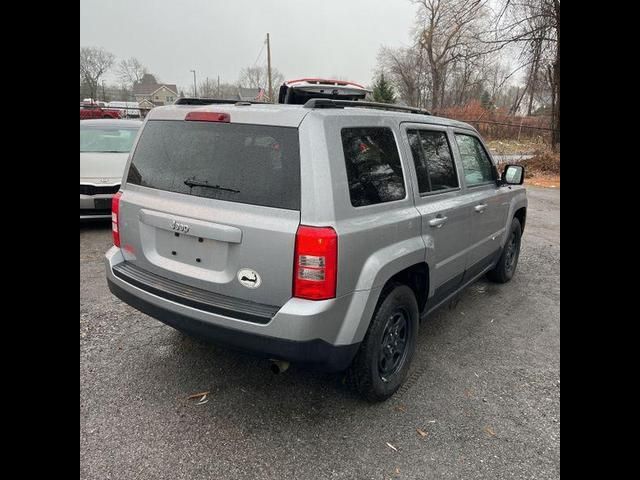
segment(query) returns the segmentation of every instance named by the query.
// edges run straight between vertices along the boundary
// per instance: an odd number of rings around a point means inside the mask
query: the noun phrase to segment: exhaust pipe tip
[[[273,373],[276,374],[284,373],[289,367],[289,362],[287,361],[282,360],[270,359],[271,363],[270,368]]]

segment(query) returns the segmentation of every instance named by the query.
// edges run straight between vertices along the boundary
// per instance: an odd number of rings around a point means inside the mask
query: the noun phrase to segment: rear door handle
[[[440,216],[429,220],[429,225],[433,227],[439,228],[446,223],[448,217],[444,216]]]
[[[474,210],[479,213],[483,213],[486,208],[487,208],[487,204],[479,204],[474,207]]]

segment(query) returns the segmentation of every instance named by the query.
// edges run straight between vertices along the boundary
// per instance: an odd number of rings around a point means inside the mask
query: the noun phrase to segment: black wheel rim
[[[381,347],[378,358],[378,367],[380,378],[384,381],[386,381],[401,369],[404,363],[407,354],[410,331],[410,325],[408,313],[403,309],[398,309],[392,313],[386,321],[382,336]]]
[[[512,233],[507,246],[505,253],[505,268],[507,272],[510,272],[515,266],[517,260],[518,246],[516,235]]]

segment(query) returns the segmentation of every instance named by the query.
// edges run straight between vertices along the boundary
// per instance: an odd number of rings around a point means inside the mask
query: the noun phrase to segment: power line
[[[252,68],[255,67],[259,59],[263,53],[266,43],[266,39],[263,43],[262,47],[258,55],[255,60],[253,65]]]

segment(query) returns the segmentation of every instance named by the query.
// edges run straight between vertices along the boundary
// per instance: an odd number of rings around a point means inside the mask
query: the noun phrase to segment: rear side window
[[[465,178],[467,186],[472,186],[496,181],[496,171],[491,161],[479,140],[473,136],[460,134],[455,135],[459,149],[463,166]]]
[[[300,209],[300,168],[298,132],[297,128],[225,123],[181,121],[158,121],[148,121],[142,133],[133,156],[127,179],[128,183],[172,192],[228,201],[295,210]]]
[[[451,151],[445,132],[420,130],[409,130],[407,133],[416,169],[420,194],[458,188],[458,181]]]
[[[348,180],[351,203],[355,207],[370,205],[398,200],[405,198],[405,189],[401,163],[396,142],[391,129],[380,127],[368,127],[364,128],[343,128],[341,133]]]

